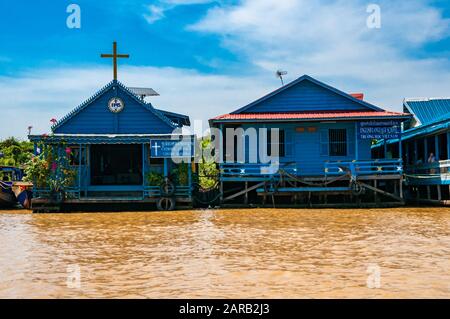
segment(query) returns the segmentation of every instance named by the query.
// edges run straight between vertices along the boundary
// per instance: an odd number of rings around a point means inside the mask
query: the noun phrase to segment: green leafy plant
[[[41,155],[33,157],[30,161],[26,163],[24,171],[25,174],[24,181],[33,182],[35,187],[40,188],[44,188],[48,186],[48,180],[50,176],[50,172],[49,163],[46,157],[42,153]]]
[[[146,174],[146,176],[147,184],[150,186],[159,186],[163,183],[164,179],[164,178],[163,174],[158,172],[152,171],[151,171]]]
[[[189,167],[187,163],[179,163],[176,168],[172,170],[172,174],[174,182],[178,185],[185,186],[187,186],[189,181],[188,169]]]
[[[217,184],[219,172],[217,165],[214,160],[206,160],[202,153],[202,157],[199,163],[198,168],[199,182],[200,186],[204,189],[209,189],[215,187]],[[211,143],[211,139],[203,139],[201,142],[201,146],[204,153],[210,152],[211,147],[212,147]]]
[[[9,166],[21,166],[28,162],[32,156],[33,150],[33,143],[26,141],[21,141],[13,137],[11,137],[4,140],[0,141],[0,165]]]
[[[70,167],[69,158],[70,160],[70,152],[61,152],[65,147],[64,143],[59,145],[41,145],[38,147],[42,150],[41,154],[33,157],[26,163],[25,168],[26,180],[34,183],[36,188],[50,188],[51,191],[57,192],[61,192],[70,187],[73,186],[77,175],[77,171]]]

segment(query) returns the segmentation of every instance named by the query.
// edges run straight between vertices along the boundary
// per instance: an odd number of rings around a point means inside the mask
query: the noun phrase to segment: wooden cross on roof
[[[113,44],[113,54],[101,54],[101,58],[112,58],[113,60],[113,74],[114,80],[117,80],[117,58],[129,58],[129,55],[127,54],[118,54],[117,51],[117,42],[114,41]]]

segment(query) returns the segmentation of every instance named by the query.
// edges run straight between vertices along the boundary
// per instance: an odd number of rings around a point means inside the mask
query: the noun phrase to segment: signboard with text
[[[162,140],[150,140],[150,153],[151,157],[156,158],[186,158],[194,156],[194,146],[191,140],[166,140],[160,139]]]
[[[401,130],[401,126],[399,121],[391,120],[389,121],[367,121],[358,123],[358,132],[357,132],[359,139],[396,139],[400,138]]]

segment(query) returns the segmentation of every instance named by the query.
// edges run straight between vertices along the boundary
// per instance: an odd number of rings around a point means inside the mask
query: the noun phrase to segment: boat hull
[[[17,205],[17,200],[15,196],[12,192],[2,191],[0,191],[0,208],[8,208],[13,207]]]
[[[12,186],[12,190],[17,200],[22,207],[26,209],[30,209],[31,207],[32,191],[32,185],[31,183],[23,182],[14,182]]]

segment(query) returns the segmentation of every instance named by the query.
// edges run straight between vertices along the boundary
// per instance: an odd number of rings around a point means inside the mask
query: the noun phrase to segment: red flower
[[[49,121],[54,124],[58,121],[54,118],[53,118]]]
[[[68,146],[65,150],[66,154],[69,155],[71,154],[71,148],[69,147]]]
[[[57,163],[56,162],[52,162],[51,167],[51,169],[54,173],[56,171],[57,167]]]

